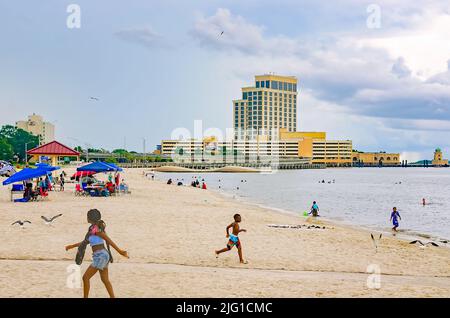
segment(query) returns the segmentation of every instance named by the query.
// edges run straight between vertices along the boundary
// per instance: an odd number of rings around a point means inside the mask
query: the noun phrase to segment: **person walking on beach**
[[[313,205],[312,206],[309,214],[311,214],[314,216],[312,217],[316,217],[318,216],[319,208],[316,202],[317,201],[313,201]]]
[[[248,264],[247,263],[243,258],[242,251],[242,246],[240,240],[238,236],[240,232],[246,232],[246,230],[244,229],[240,229],[239,224],[241,221],[241,217],[239,214],[235,214],[234,217],[234,222],[227,226],[226,229],[226,237],[229,238],[226,248],[225,248],[221,250],[216,250],[215,253],[217,258],[221,253],[223,253],[229,251],[234,246],[236,246],[238,250],[239,260],[240,258],[240,263],[244,264]],[[232,234],[229,234],[229,229],[232,228]]]
[[[101,214],[99,210],[95,209],[90,209],[87,214],[87,221],[91,224],[85,238],[82,242],[76,243],[65,247],[66,251],[67,251],[78,246],[78,250],[76,258],[76,262],[79,266],[82,261],[87,244],[90,244],[93,252],[92,263],[87,269],[83,276],[83,286],[84,298],[88,298],[90,287],[90,280],[99,270],[101,279],[105,286],[110,297],[113,298],[115,297],[112,285],[109,280],[108,269],[108,264],[113,261],[109,246],[111,246],[121,255],[129,259],[128,253],[125,251],[120,249],[107,235],[105,231],[106,224],[101,218]],[[105,241],[106,242],[107,250],[105,247]]]
[[[393,230],[397,232],[397,229],[399,225],[398,220],[399,218],[401,221],[401,217],[396,207],[393,207],[393,212],[391,214],[390,220],[392,221],[393,225],[392,231]]]

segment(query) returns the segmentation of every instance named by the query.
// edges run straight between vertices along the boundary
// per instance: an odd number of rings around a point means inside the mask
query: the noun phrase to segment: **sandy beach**
[[[118,297],[450,297],[450,249],[443,247],[420,248],[390,235],[382,237],[376,253],[368,231],[317,220],[307,220],[227,198],[213,191],[166,184],[143,177],[143,169],[127,169],[123,175],[130,187],[131,194],[107,198],[76,197],[73,192],[74,184],[67,183],[65,192],[51,192],[48,200],[24,204],[9,202],[9,187],[0,187],[0,238],[3,243],[0,247],[0,297],[82,297],[82,289],[66,287],[68,265],[74,264],[75,250],[66,253],[63,246],[82,240],[87,229],[86,215],[87,209],[96,208],[102,212],[109,236],[122,248],[129,252],[131,259],[124,259],[114,251],[115,262],[110,265],[110,278]],[[234,213],[240,213],[243,219],[241,227],[248,230],[240,235],[247,264],[240,265],[236,250],[214,257],[214,250],[226,247],[225,227],[230,224]],[[381,270],[381,289],[367,288],[367,267],[373,263]],[[311,224],[318,223],[326,229],[312,229],[270,228],[267,224]],[[108,297],[97,274],[91,285],[91,297]],[[58,213],[64,213],[52,226],[45,226],[40,215],[52,216]],[[24,229],[9,225],[17,219],[28,219],[33,223]],[[89,265],[91,257],[88,249],[81,271]],[[70,176],[74,169],[64,169]]]

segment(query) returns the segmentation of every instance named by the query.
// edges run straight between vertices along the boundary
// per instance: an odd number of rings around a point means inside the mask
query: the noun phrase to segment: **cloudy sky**
[[[398,151],[408,160],[431,158],[434,147],[441,147],[450,157],[450,2],[393,0],[375,1],[339,0],[335,1],[265,0],[182,0],[140,1],[72,0],[12,1],[0,0],[0,124],[14,123],[35,111],[56,125],[57,139],[71,146],[82,144],[112,149],[124,147],[141,152],[144,137],[149,151],[163,139],[169,139],[174,128],[185,127],[192,131],[196,119],[202,120],[204,129],[215,127],[224,130],[232,125],[232,100],[240,96],[240,87],[253,84],[253,75],[270,72],[297,76],[299,80],[298,130],[327,131],[329,139],[351,139],[356,149],[364,151]],[[67,6],[77,3],[81,10],[80,28],[67,28]],[[91,100],[92,95],[100,100]]]

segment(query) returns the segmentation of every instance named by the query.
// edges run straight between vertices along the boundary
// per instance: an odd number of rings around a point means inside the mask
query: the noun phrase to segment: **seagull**
[[[93,100],[99,101],[99,99],[95,97],[92,97],[91,95],[90,99]]]
[[[16,224],[19,224],[20,225],[23,230],[24,228],[25,223],[27,223],[31,224],[31,222],[27,220],[21,221],[22,220],[18,220],[11,224],[11,226],[12,226]]]
[[[222,31],[219,36],[222,36],[224,33],[224,31]]]
[[[372,233],[371,234],[371,238],[375,248],[376,253],[377,252],[378,244],[377,246],[377,241],[374,237]],[[379,241],[381,240],[382,236],[382,234],[380,234],[378,240]]]
[[[51,225],[52,222],[57,218],[63,215],[64,214],[60,214],[56,215],[52,217],[49,219],[44,216],[41,216],[41,217],[44,221],[46,225]]]

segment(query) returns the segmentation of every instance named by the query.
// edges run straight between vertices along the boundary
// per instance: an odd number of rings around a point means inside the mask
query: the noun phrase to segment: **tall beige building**
[[[233,100],[233,113],[234,119],[235,139],[241,140],[246,139],[256,139],[257,136],[263,136],[263,139],[274,140],[278,139],[278,133],[280,128],[284,128],[289,132],[295,132],[297,128],[297,78],[293,76],[284,76],[269,74],[264,75],[255,76],[255,85],[250,87],[242,87],[242,99]]]
[[[28,116],[28,121],[20,121],[16,122],[16,127],[24,130],[34,135],[39,137],[40,141],[40,144],[45,144],[55,140],[55,129],[54,125],[48,122],[44,122],[42,116],[37,115],[33,113],[33,115]]]

